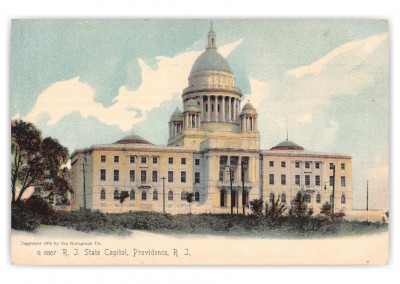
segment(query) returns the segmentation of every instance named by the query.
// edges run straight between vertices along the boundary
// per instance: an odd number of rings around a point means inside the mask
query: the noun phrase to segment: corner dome
[[[140,136],[135,134],[131,134],[126,136],[114,143],[115,144],[151,144],[149,145],[153,144],[144,139]]]
[[[243,108],[243,110],[255,110],[254,106],[253,105],[252,106],[249,102],[245,104]]]
[[[196,73],[207,71],[221,71],[231,73],[233,73],[226,59],[220,54],[218,52],[216,49],[208,49],[202,53],[196,60],[192,67],[190,75],[191,74],[192,75]]]
[[[269,150],[304,150],[304,148],[291,141],[287,140],[284,141],[278,144],[274,147],[273,147]]]
[[[178,121],[182,120],[183,114],[177,107],[176,109],[171,116],[170,122],[171,121]]]

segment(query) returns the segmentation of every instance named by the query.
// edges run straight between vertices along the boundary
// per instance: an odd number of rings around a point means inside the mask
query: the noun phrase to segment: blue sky
[[[362,20],[213,20],[219,50],[228,60],[236,76],[236,85],[257,108],[262,149],[268,149],[285,139],[287,129],[290,139],[309,150],[353,154],[353,177],[354,207],[365,208],[365,181],[370,180],[370,208],[387,208],[389,105],[389,41],[387,21]],[[186,85],[192,63],[205,48],[209,20],[110,20],[106,21],[56,20],[18,20],[12,22],[11,47],[11,117],[19,117],[33,122],[48,136],[57,138],[72,151],[76,148],[88,147],[93,144],[110,143],[133,131],[156,144],[166,145],[168,132],[167,123],[170,115],[176,107],[182,108],[180,97],[182,90]]]

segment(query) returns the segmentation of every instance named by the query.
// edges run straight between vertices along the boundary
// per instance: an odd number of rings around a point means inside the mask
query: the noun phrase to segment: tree
[[[194,193],[190,192],[192,193],[186,193],[186,200],[189,204],[189,212],[190,210],[189,214],[191,214],[191,204],[193,201]]]
[[[293,202],[292,206],[289,211],[289,215],[295,217],[299,218],[304,217],[307,215],[307,209],[306,198],[305,193],[299,192],[298,192]]]
[[[263,199],[261,198],[259,199],[255,199],[251,201],[250,202],[250,207],[253,213],[254,214],[258,217],[261,217],[263,214]]]
[[[12,158],[11,177],[12,203],[17,203],[21,202],[21,198],[25,191],[31,186],[35,187],[36,192],[47,191],[54,196],[66,196],[67,192],[73,192],[69,180],[69,171],[65,166],[69,157],[68,149],[62,146],[57,139],[49,137],[42,139],[42,133],[33,124],[19,120],[14,120],[11,124],[11,160]],[[17,194],[17,186],[20,190]]]
[[[274,195],[272,202],[270,202],[271,204],[270,206],[268,202],[266,202],[266,205],[265,211],[267,219],[268,218],[275,219],[281,217],[287,209],[285,203],[281,202],[279,196],[276,201]]]
[[[321,208],[320,213],[321,214],[325,215],[325,216],[330,218],[332,215],[332,206],[327,202],[325,202]]]

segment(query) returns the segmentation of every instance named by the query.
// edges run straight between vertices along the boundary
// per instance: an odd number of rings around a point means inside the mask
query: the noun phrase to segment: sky
[[[228,61],[236,77],[236,86],[242,90],[244,101],[248,100],[257,108],[262,149],[269,149],[285,139],[288,131],[289,139],[311,151],[353,154],[353,208],[366,208],[366,184],[369,180],[369,208],[387,209],[389,158],[389,46],[390,41],[388,23],[382,20],[275,20],[212,20],[217,37],[218,50]],[[176,107],[182,108],[181,96],[194,61],[205,49],[210,20],[15,20],[11,24],[11,117],[33,122],[47,136],[55,137],[72,152],[76,149],[114,142],[125,135],[133,132],[158,145],[167,144],[169,118]]]

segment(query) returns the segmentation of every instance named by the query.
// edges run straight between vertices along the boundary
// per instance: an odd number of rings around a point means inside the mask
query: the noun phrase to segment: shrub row
[[[355,234],[387,230],[387,224],[340,220],[332,221],[328,218],[321,216],[296,218],[292,216],[282,216],[278,218],[257,217],[253,215],[207,214],[191,215],[172,215],[155,212],[133,212],[110,214],[84,209],[70,212],[64,211],[57,212],[53,211],[41,214],[34,212],[29,208],[13,207],[12,216],[12,228],[19,230],[33,230],[41,224],[62,226],[85,232],[97,232],[115,234],[127,234],[132,230],[145,230],[154,232],[196,234],[251,235],[265,237],[318,237]]]

